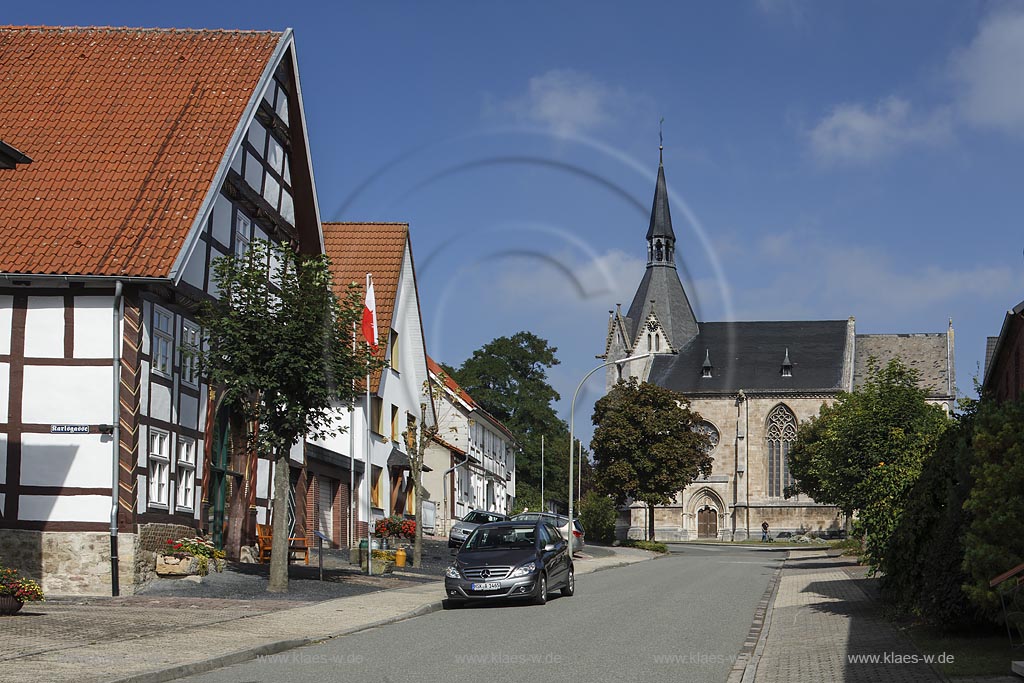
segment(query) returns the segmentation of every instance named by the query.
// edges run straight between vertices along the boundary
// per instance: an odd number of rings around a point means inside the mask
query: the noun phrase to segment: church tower
[[[610,313],[605,358],[612,360],[645,353],[661,354],[678,352],[698,335],[699,327],[676,270],[676,239],[672,225],[663,161],[662,147],[659,147],[659,166],[649,226],[646,236],[647,246],[647,268],[625,317],[619,309]],[[634,375],[646,380],[646,372],[640,373],[635,368],[623,369],[623,376]],[[608,378],[609,387],[615,382],[617,373],[611,372]],[[647,360],[639,365],[649,368],[651,363]]]

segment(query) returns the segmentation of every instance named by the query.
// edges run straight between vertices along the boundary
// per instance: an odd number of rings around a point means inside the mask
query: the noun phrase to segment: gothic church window
[[[784,404],[779,404],[769,413],[766,423],[766,437],[768,449],[768,497],[782,497],[785,488],[794,482],[788,466],[787,457],[796,438],[797,422],[795,415]]]
[[[655,260],[660,262],[663,258],[663,248],[662,243],[659,239],[656,243],[655,252]]]

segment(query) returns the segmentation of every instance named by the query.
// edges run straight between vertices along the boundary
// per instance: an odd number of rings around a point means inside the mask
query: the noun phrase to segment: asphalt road
[[[487,605],[440,612],[267,657],[183,680],[200,682],[357,681],[361,683],[411,681],[459,682],[664,680],[692,682],[724,681],[749,629],[756,606],[785,553],[744,547],[677,545],[669,557],[577,577],[577,594],[572,598],[552,597],[546,605]]]

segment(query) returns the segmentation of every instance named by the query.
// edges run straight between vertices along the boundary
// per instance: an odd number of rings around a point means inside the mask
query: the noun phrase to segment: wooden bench
[[[265,563],[269,561],[271,556],[273,534],[272,525],[266,524],[257,524],[258,556],[259,563]],[[288,540],[288,558],[289,562],[293,559],[298,560],[301,556],[307,566],[309,563],[309,550],[305,537],[290,537]]]

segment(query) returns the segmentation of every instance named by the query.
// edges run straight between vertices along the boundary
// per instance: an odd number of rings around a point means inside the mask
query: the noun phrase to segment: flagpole
[[[366,392],[365,431],[366,441],[365,464],[366,470],[364,474],[367,506],[367,574],[372,576],[372,519],[371,480],[372,474],[371,451],[370,423],[371,415],[370,373],[367,373],[365,387]],[[369,293],[371,285],[371,275],[366,273],[366,292]]]
[[[355,414],[354,394],[351,398],[349,426],[350,439],[349,450],[350,461],[349,465],[350,475],[350,485],[348,491],[350,502],[350,508],[348,516],[347,545],[352,549],[356,528],[356,517],[358,513],[356,499],[354,470],[355,458],[355,436],[354,432]],[[352,327],[352,343],[353,361],[355,360],[357,351],[356,326],[353,320]],[[356,384],[355,378],[352,382],[353,395]]]
[[[544,483],[544,437],[543,433],[541,436],[542,441],[541,442],[541,500],[540,511],[546,511],[544,496],[545,492]]]

